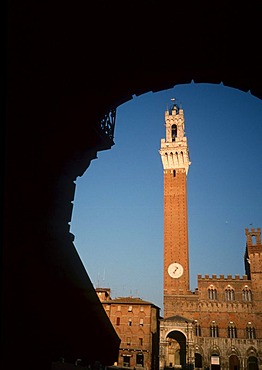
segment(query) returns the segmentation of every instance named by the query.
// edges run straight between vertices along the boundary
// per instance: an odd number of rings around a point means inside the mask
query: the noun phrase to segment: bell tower
[[[245,230],[246,238],[246,248],[244,260],[245,264],[245,268],[248,279],[252,280],[252,284],[256,287],[262,290],[262,254],[261,233],[261,229],[258,227],[256,231],[253,227],[250,231],[247,227]]]
[[[173,104],[170,109],[165,112],[166,139],[161,139],[161,148],[159,152],[161,157],[164,173],[164,317],[172,316],[172,306],[171,301],[174,301],[174,296],[179,295],[184,295],[189,293],[189,264],[188,241],[188,222],[187,199],[187,175],[190,163],[187,139],[185,136],[185,131],[184,114],[183,109],[178,107],[177,104]]]

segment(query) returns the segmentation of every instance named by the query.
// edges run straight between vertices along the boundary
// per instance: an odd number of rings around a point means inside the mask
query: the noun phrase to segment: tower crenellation
[[[224,274],[216,275],[212,275],[211,277],[208,275],[206,275],[202,276],[201,274],[197,274],[199,275],[197,276],[199,281],[202,280],[211,282],[218,281],[241,280],[248,280],[248,278],[246,274],[245,274],[241,277],[242,276],[238,275],[233,276],[229,274],[230,275],[222,275]]]
[[[247,227],[245,230],[246,238],[246,242],[247,246],[257,245],[261,245],[261,228],[257,228],[257,231],[253,226],[250,231]]]
[[[176,169],[185,170],[188,174],[188,169],[190,164],[188,147],[187,143],[187,139],[185,136],[185,127],[184,112],[182,108],[178,108],[176,104],[174,104],[173,107],[165,112],[165,116],[166,138],[161,140],[161,146],[160,153],[163,165],[164,170],[178,170]]]

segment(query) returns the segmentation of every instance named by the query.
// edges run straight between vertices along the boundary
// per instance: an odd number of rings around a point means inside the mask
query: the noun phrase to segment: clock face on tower
[[[183,273],[183,269],[182,265],[181,265],[178,263],[171,263],[168,268],[168,274],[173,278],[177,278],[181,277]]]

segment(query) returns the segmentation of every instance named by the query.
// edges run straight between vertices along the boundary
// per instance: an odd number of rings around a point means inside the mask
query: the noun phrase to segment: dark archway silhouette
[[[258,368],[258,361],[257,357],[253,356],[249,356],[247,362],[247,366],[248,370],[258,370],[259,366]]]
[[[161,4],[144,2],[123,4],[101,1],[91,4],[84,1],[73,3],[46,1],[43,6],[37,2],[10,0],[7,4],[7,38],[6,109],[4,139],[4,242],[2,257],[3,346],[2,369],[21,367],[47,369],[56,358],[63,357],[70,363],[81,357],[87,364],[99,360],[105,364],[112,364],[117,357],[119,340],[102,308],[75,248],[69,230],[75,187],[74,180],[86,170],[98,151],[109,149],[113,144],[112,138],[100,123],[108,112],[137,95],[150,91],[159,91],[181,83],[200,82],[219,83],[249,92],[262,99],[261,54],[259,49],[261,10],[254,6],[236,7],[194,4],[190,7],[174,3],[169,7]]]
[[[239,370],[240,368],[240,361],[238,356],[236,355],[230,355],[229,358],[229,369],[232,370]]]
[[[181,365],[183,369],[186,368],[187,362],[186,354],[187,350],[186,345],[186,339],[185,335],[182,332],[175,330],[169,333],[167,337],[173,339],[174,341],[178,346],[178,348],[176,349],[174,348],[179,355],[179,363],[175,363],[178,358],[176,359],[176,354],[175,352],[173,356],[174,358],[174,363],[172,363],[171,362],[170,367],[174,367],[176,365]],[[171,348],[172,346],[173,341],[169,343]]]

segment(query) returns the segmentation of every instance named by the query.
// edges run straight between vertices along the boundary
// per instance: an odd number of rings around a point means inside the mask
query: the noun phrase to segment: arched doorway
[[[249,356],[247,362],[247,370],[258,370],[258,361],[256,357],[254,356]]]
[[[182,332],[175,330],[171,332],[170,332],[167,337],[168,345],[168,350],[166,362],[166,366],[170,367],[179,368],[185,368],[187,363],[186,354],[186,338],[185,336]]]
[[[211,366],[211,370],[220,370],[220,357],[218,353],[216,352],[217,353],[212,353],[211,356],[210,362]]]
[[[202,369],[203,365],[203,361],[202,356],[200,353],[195,353],[195,369]]]
[[[240,361],[237,355],[231,355],[229,358],[229,370],[239,370],[240,368]]]

